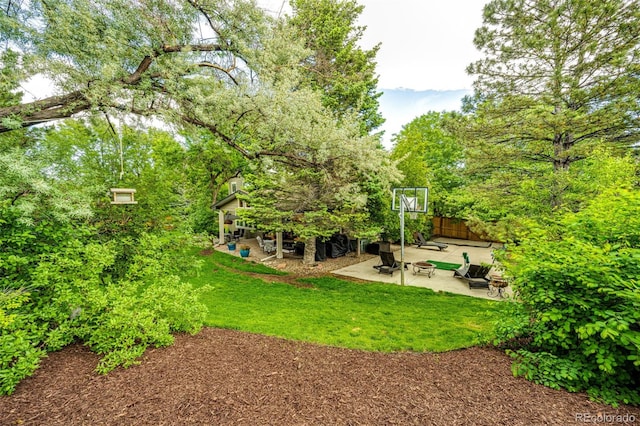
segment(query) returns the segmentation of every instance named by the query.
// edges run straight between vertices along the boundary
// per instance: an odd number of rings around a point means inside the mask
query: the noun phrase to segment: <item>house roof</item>
[[[237,194],[242,194],[246,195],[247,193],[243,191],[239,191],[235,192],[220,200],[213,205],[214,209],[220,209],[233,201],[237,198]]]

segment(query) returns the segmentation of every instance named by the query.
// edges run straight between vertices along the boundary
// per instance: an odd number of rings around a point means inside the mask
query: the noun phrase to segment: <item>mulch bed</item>
[[[12,396],[0,398],[0,425],[13,425],[326,425],[341,424],[494,425],[575,424],[577,415],[635,416],[636,422],[640,422],[640,407],[614,408],[589,401],[585,395],[552,390],[512,376],[509,357],[495,348],[474,348],[438,354],[393,353],[387,354],[335,348],[235,331],[206,328],[196,336],[178,335],[174,346],[147,351],[140,365],[115,371],[103,377],[93,372],[99,357],[80,345],[73,345],[48,356],[34,376],[23,381]]]

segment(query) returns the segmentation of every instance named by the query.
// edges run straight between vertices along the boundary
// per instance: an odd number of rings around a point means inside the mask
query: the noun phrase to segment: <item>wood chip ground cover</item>
[[[474,348],[438,354],[424,353],[376,353],[322,346],[229,330],[207,328],[195,336],[179,335],[173,347],[148,350],[140,365],[101,376],[93,372],[99,357],[80,345],[73,345],[49,356],[35,375],[23,381],[13,395],[0,398],[0,425],[330,425],[338,424],[351,425],[494,425],[579,424],[588,416],[632,416],[640,423],[640,408],[623,406],[616,409],[590,401],[585,395],[553,390],[512,376],[509,357],[495,348]]]

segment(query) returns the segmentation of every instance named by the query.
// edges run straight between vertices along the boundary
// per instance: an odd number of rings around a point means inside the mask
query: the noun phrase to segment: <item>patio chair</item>
[[[468,255],[468,253],[464,252],[462,253],[463,259],[463,265],[459,268],[454,270],[454,277],[460,278],[465,277],[469,270],[470,266],[470,261]]]
[[[256,240],[259,246],[263,251],[264,253],[264,243],[262,237],[258,236],[256,236]]]
[[[262,240],[262,237],[259,241],[258,239],[260,245],[260,241],[262,241],[262,243],[261,247],[264,253],[270,254],[276,251],[276,249],[275,240]]]
[[[381,262],[379,265],[375,265],[374,268],[378,270],[378,273],[383,273],[393,275],[393,272],[400,269],[400,263],[396,261],[393,252],[383,251],[379,251]],[[411,262],[405,262],[404,266],[406,270]]]
[[[433,241],[427,241],[424,237],[420,232],[414,232],[413,234],[414,240],[413,244],[417,244],[417,248],[423,247],[435,247],[440,251],[444,250],[449,246],[446,244]]]
[[[470,288],[489,288],[490,279],[486,278],[493,265],[481,265],[471,264],[467,253],[465,252],[463,256],[465,263],[462,267],[454,271],[454,277],[459,278],[467,282]]]

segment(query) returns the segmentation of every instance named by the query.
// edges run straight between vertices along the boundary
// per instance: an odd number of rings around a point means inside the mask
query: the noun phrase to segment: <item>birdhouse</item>
[[[134,198],[134,195],[136,191],[135,189],[127,188],[111,188],[111,190],[113,197],[111,204],[137,204]]]

